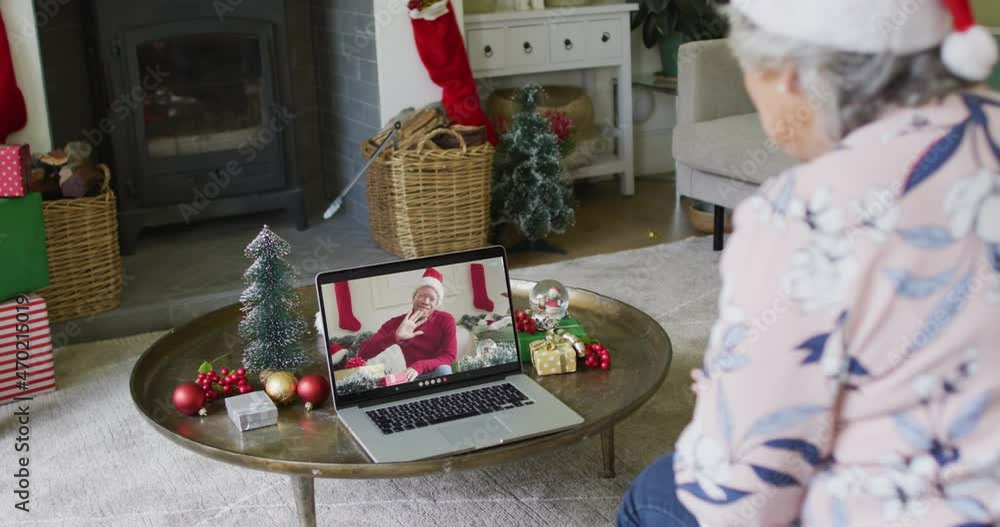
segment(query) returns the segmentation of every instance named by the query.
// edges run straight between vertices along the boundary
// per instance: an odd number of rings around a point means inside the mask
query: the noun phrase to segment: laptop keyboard
[[[504,383],[440,396],[368,411],[366,413],[384,434],[390,434],[498,411],[535,404],[512,384]]]

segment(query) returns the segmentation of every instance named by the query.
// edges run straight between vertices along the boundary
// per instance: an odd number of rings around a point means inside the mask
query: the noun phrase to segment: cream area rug
[[[670,334],[675,354],[669,377],[652,400],[617,427],[618,477],[599,479],[600,444],[592,439],[559,452],[493,468],[406,479],[358,481],[320,479],[315,483],[318,525],[370,526],[521,526],[612,525],[618,504],[630,481],[643,467],[670,449],[693,409],[688,370],[699,365],[716,309],[718,253],[711,252],[710,240],[693,238],[681,242],[512,271],[512,277],[536,280],[552,278],[625,300],[655,317]],[[129,398],[128,379],[134,360],[161,332],[63,348],[56,353],[58,392],[37,398],[31,406],[30,514],[13,509],[14,436],[16,429],[12,406],[3,406],[0,421],[0,473],[4,474],[0,521],[3,526],[279,526],[294,525],[296,516],[288,477],[281,475],[245,470],[198,456],[167,441],[143,421]]]

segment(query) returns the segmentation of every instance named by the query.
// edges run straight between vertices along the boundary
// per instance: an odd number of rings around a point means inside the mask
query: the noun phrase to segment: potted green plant
[[[631,3],[639,3],[639,9],[632,13],[631,26],[633,30],[641,29],[643,43],[648,50],[659,45],[664,76],[676,77],[678,68],[678,49],[684,42],[721,38],[726,34],[727,24],[724,18],[717,10],[716,0],[627,0]]]

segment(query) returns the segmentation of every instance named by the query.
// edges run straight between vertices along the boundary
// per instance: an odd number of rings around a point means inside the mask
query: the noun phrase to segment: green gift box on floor
[[[540,329],[536,333],[532,334],[523,332],[517,332],[519,356],[522,363],[531,363],[531,358],[530,343],[534,341],[545,339],[545,331]],[[562,329],[583,339],[589,338],[577,319],[567,317],[560,320],[558,329]]]
[[[48,266],[41,193],[28,193],[21,198],[0,198],[0,302],[12,298],[19,294],[32,292],[49,285]]]

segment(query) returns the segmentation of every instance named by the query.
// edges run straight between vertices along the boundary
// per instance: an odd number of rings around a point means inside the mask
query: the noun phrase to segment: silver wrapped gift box
[[[225,399],[228,416],[239,430],[244,431],[277,424],[278,410],[276,406],[264,391],[255,391]]]

